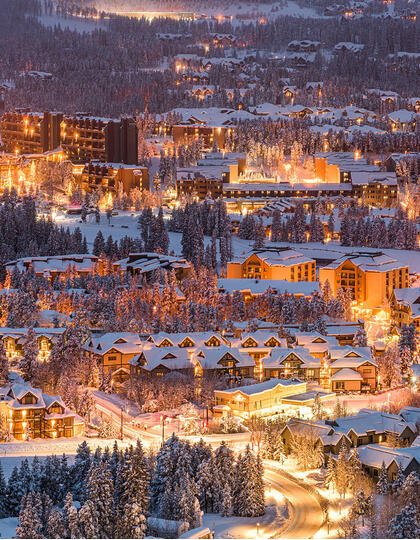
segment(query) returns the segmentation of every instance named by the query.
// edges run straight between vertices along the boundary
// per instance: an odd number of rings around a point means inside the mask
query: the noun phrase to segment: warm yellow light
[[[53,433],[53,437],[56,438],[57,437],[57,433],[55,430]]]
[[[27,412],[28,411],[24,410],[22,412],[23,417],[26,417]]]

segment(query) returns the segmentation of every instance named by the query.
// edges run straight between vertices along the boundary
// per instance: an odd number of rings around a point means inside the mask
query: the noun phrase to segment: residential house
[[[397,448],[393,449],[374,444],[370,444],[358,449],[358,454],[364,470],[377,482],[381,473],[382,465],[384,465],[387,471],[389,481],[393,483],[400,469],[406,477],[412,472],[420,473],[420,447],[416,446],[405,448]]]
[[[420,326],[420,287],[411,287],[413,288],[394,289],[390,297],[391,317],[393,323],[400,328],[405,324],[406,325],[413,323],[419,330]]]
[[[285,379],[297,377],[303,380],[308,380],[320,382],[325,378],[322,360],[312,357],[308,350],[302,347],[297,347],[292,349],[276,348],[271,350],[270,354],[262,359],[262,368],[265,379],[278,378]]]
[[[28,332],[28,328],[10,328],[4,327],[0,329],[0,338],[3,342],[6,354],[10,361],[20,358],[23,355],[24,347]],[[34,328],[34,331],[37,337],[38,351],[38,360],[41,362],[47,361],[53,346],[61,337],[65,333],[65,328],[45,328]]]
[[[20,272],[31,270],[38,276],[43,277],[54,283],[56,279],[66,275],[80,277],[85,277],[101,271],[102,267],[102,263],[95,255],[77,254],[72,255],[48,256],[38,256],[21,258],[7,263],[4,266],[6,271],[12,272],[16,269]]]
[[[92,337],[83,347],[86,357],[97,361],[104,373],[112,375],[112,380],[116,382],[122,382],[128,378],[130,374],[130,360],[137,355],[144,349],[145,345],[141,340],[138,333],[124,332],[106,333],[99,337]]]
[[[313,421],[296,418],[292,418],[283,429],[281,433],[284,448],[286,455],[290,454],[292,445],[293,437],[297,435],[308,437],[314,439],[314,447],[320,446],[327,457],[330,454],[338,454],[343,443],[349,448],[351,447],[351,441],[344,433],[336,433],[333,427],[321,421]]]
[[[416,437],[417,433],[417,429],[415,424],[406,421],[400,416],[369,409],[361,409],[357,415],[327,420],[326,423],[332,426],[336,432],[340,432],[346,434],[352,442],[352,447],[358,447],[363,445],[385,443],[397,438],[402,445],[410,445]]]
[[[4,415],[8,430],[15,439],[24,440],[35,438],[47,438],[74,437],[83,435],[84,429],[84,421],[75,413],[70,411],[59,396],[50,396],[43,393],[40,389],[32,387],[28,384],[12,383],[0,388],[0,413]]]
[[[377,387],[377,371],[378,367],[376,361],[373,359],[370,347],[339,347],[329,350],[330,375],[333,392],[349,392],[374,391]]]
[[[187,348],[177,347],[156,347],[152,348],[144,348],[139,354],[132,357],[129,362],[131,376],[161,377],[173,372],[178,372],[190,376],[195,375],[194,364],[191,359],[191,352]]]
[[[192,355],[192,360],[195,366],[195,374],[201,376],[206,373],[210,374],[223,375],[227,376],[231,381],[239,381],[245,378],[250,378],[254,377],[255,360],[242,349],[242,350],[224,345],[219,347],[202,347],[196,350]]]

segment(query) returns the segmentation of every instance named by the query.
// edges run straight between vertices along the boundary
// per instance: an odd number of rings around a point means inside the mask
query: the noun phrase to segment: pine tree
[[[102,232],[99,230],[94,240],[92,253],[95,255],[99,257],[105,250],[105,241]]]
[[[379,494],[384,495],[388,495],[389,491],[390,491],[389,480],[387,470],[383,461],[382,463],[381,470],[377,484],[377,490]]]
[[[149,493],[149,481],[146,461],[143,449],[140,440],[138,440],[135,448],[131,450],[129,458],[124,465],[120,473],[119,483],[120,487],[119,500],[119,504],[122,509],[127,505],[132,505],[136,504],[135,511],[140,510],[141,515],[146,516],[148,511]]]
[[[72,492],[74,499],[82,503],[84,502],[85,488],[85,484],[91,465],[91,452],[89,447],[85,441],[78,446],[74,463],[71,468]]]
[[[25,381],[31,381],[35,378],[39,364],[37,359],[39,350],[38,347],[36,334],[32,326],[30,326],[27,333],[23,348],[23,358],[19,366],[22,372],[22,376]]]
[[[261,487],[263,485],[262,474],[262,466],[260,458],[255,458],[251,452],[249,445],[248,445],[243,455],[238,458],[235,470],[235,478],[233,496],[233,514],[238,516],[251,517],[259,516],[265,514],[265,506],[264,493]]]
[[[92,539],[95,538],[99,538],[99,529],[97,521],[97,517],[93,503],[89,500],[79,509],[79,523],[80,531],[82,534],[82,538]]]
[[[6,500],[7,494],[7,488],[4,476],[3,469],[1,462],[0,463],[0,519],[7,517],[7,498]]]
[[[353,342],[353,346],[358,347],[364,347],[368,346],[366,333],[364,328],[358,328],[354,336]]]
[[[27,493],[27,486],[24,485],[21,476],[20,476],[18,468],[15,466],[12,471],[11,475],[9,478],[6,492],[7,494],[6,498],[7,512],[8,515],[13,517],[19,515],[20,508],[20,504],[23,496]]]
[[[120,538],[125,538],[129,539],[134,538],[144,538],[147,527],[146,524],[146,518],[142,512],[141,506],[135,502],[125,504],[122,514],[119,535]]]
[[[66,537],[66,531],[61,513],[59,512],[57,508],[54,508],[50,514],[48,519],[47,528],[47,532],[48,538],[53,538],[58,539]]]
[[[112,538],[114,521],[113,516],[113,507],[114,509],[113,494],[114,488],[108,464],[101,462],[96,466],[92,463],[86,483],[86,496],[91,505],[94,520],[97,524],[97,533],[99,538]]]
[[[402,488],[405,482],[406,478],[402,470],[400,465],[398,465],[398,469],[396,475],[396,477],[391,487],[393,493],[398,494],[400,494]]]
[[[390,521],[388,529],[388,537],[391,538],[398,539],[419,538],[420,534],[420,530],[418,526],[416,515],[416,509],[414,505],[410,504],[406,506]]]
[[[73,503],[73,498],[70,492],[68,492],[64,500],[63,513],[63,519],[64,525],[67,531],[70,538],[80,538],[81,534],[79,526],[79,519],[78,515],[77,510]]]
[[[0,340],[0,384],[1,386],[5,385],[8,381],[9,377],[9,364],[4,345],[3,340]]]
[[[21,509],[19,515],[19,524],[16,529],[17,538],[25,539],[36,538],[44,538],[41,532],[42,526],[41,520],[36,508],[33,504],[32,498],[32,494],[28,494],[22,498],[21,505]]]

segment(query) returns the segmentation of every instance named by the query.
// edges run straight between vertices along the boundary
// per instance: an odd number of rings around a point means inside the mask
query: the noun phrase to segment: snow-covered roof
[[[400,449],[392,449],[377,445],[368,445],[366,446],[362,446],[358,448],[358,452],[360,460],[363,465],[373,467],[379,469],[382,467],[383,462],[386,468],[387,468],[394,462],[401,467],[402,471],[406,470],[414,458],[420,466],[420,447],[413,447],[417,450],[411,452],[407,452],[408,448]]]
[[[296,378],[288,379],[276,379],[274,378],[267,381],[259,383],[246,386],[232,388],[227,390],[217,390],[218,393],[232,394],[237,393],[241,393],[247,395],[252,395],[261,393],[266,391],[273,390],[278,386],[287,387],[299,386],[304,384],[302,380]]]
[[[354,431],[358,436],[364,435],[369,431],[380,433],[388,432],[400,434],[408,427],[414,433],[416,433],[416,426],[412,423],[405,421],[401,416],[367,409],[362,409],[357,415],[346,417],[337,418],[334,420],[335,430],[348,434],[350,431]]]
[[[341,369],[331,377],[332,382],[333,381],[362,381],[363,379],[359,372],[349,368],[343,368],[345,369]]]
[[[98,259],[98,257],[92,255],[78,254],[74,255],[66,255],[51,257],[27,257],[18,259],[5,264],[5,269],[12,272],[15,267],[21,272],[23,272],[31,266],[35,274],[41,274],[46,277],[50,277],[54,273],[65,273],[69,266],[79,272],[93,272],[96,266]]]
[[[264,368],[276,368],[283,367],[284,362],[288,361],[288,358],[293,355],[297,357],[302,362],[300,367],[303,369],[310,368],[321,368],[321,361],[311,356],[307,348],[301,347],[297,347],[293,349],[273,348],[268,356],[263,359]]]
[[[415,120],[417,115],[418,114],[414,111],[410,111],[406,109],[402,109],[398,110],[388,114],[388,117],[392,122],[397,123],[409,123]]]
[[[312,259],[293,249],[281,248],[275,250],[270,249],[254,250],[242,257],[234,259],[230,262],[241,264],[253,256],[257,256],[262,261],[269,266],[293,266],[297,264],[302,264],[314,262]]]
[[[130,353],[136,354],[140,351],[143,345],[138,333],[126,332],[111,332],[98,337],[94,336],[87,342],[83,348],[91,352],[98,354],[103,354],[113,348],[125,354]]]
[[[340,257],[325,267],[326,268],[331,268],[336,269],[338,268],[347,261],[351,261],[355,266],[366,272],[387,272],[396,269],[405,268],[407,265],[401,263],[396,259],[394,259],[380,251],[376,252],[360,251],[358,252],[349,253]]]
[[[227,355],[233,358],[236,362],[237,367],[255,367],[255,360],[246,353],[246,349],[239,350],[238,348],[231,347],[224,345],[226,346],[214,347],[202,347],[196,350],[193,355],[193,359],[194,363],[199,363],[203,369],[224,369],[224,366],[220,364],[220,361]]]
[[[242,278],[235,279],[225,278],[218,278],[218,290],[228,292],[231,294],[236,291],[240,291],[243,293],[248,293],[252,295],[258,295],[263,294],[270,288],[274,294],[283,294],[287,292],[294,295],[310,296],[315,292],[319,292],[319,283],[315,281],[313,282],[292,282],[284,280],[278,280],[266,279],[258,280]]]
[[[150,341],[159,346],[166,341],[170,342],[174,346],[183,346],[184,343],[191,341],[193,345],[187,347],[194,347],[205,346],[211,338],[216,338],[222,344],[226,343],[226,339],[216,332],[212,332],[207,332],[174,333],[160,332],[156,334],[151,334],[147,340]]]

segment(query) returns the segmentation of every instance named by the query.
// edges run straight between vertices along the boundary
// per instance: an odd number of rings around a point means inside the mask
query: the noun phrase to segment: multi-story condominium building
[[[316,264],[314,260],[290,248],[277,248],[265,247],[260,250],[254,250],[244,257],[228,262],[227,269],[227,279],[245,278],[250,279],[273,279],[291,281],[316,281]]]
[[[137,126],[133,118],[113,119],[96,117],[86,114],[66,115],[62,113],[52,112],[36,113],[26,109],[17,109],[2,116],[1,125],[1,136],[6,152],[25,153],[42,153],[61,147],[67,158],[76,163],[82,163],[96,159],[103,162],[137,164]]]
[[[27,107],[10,112],[5,112],[1,119],[1,131],[2,141],[5,147],[6,152],[12,152],[22,154],[33,154],[46,152],[60,147],[60,125],[63,115],[60,113],[54,113],[46,112],[42,113],[32,112]]]
[[[145,167],[140,167],[135,165],[131,165],[112,163],[103,163],[94,161],[85,165],[79,178],[80,184],[83,190],[91,192],[100,188],[105,192],[117,193],[120,183],[124,192],[127,193],[132,189],[137,188],[141,191],[149,189],[150,185],[149,170]]]
[[[333,185],[348,184],[352,186],[350,195],[364,200],[366,204],[378,207],[391,207],[393,202],[397,200],[398,186],[397,178],[394,172],[383,172],[375,165],[367,163],[367,160],[361,157],[359,152],[327,152],[315,154],[314,159],[315,173],[317,178],[323,183]]]
[[[196,166],[181,168],[177,168],[176,188],[178,196],[185,195],[195,195],[198,199],[203,200],[209,195],[213,199],[222,198],[223,194],[223,185],[226,184],[239,182],[240,175],[244,174],[246,167],[246,155],[239,153],[227,153],[211,152],[206,154],[203,159],[199,159]]]
[[[72,162],[81,163],[96,160],[103,162],[137,164],[137,127],[133,119],[125,118],[120,120],[96,117],[85,115],[78,116],[64,116],[60,126],[60,143],[67,156]]]
[[[357,305],[366,309],[379,309],[385,300],[389,300],[394,289],[408,288],[409,282],[409,266],[400,262],[381,252],[355,252],[343,256],[319,270],[319,280],[323,286],[328,279],[332,290],[332,294],[336,295],[339,288],[348,289]]]
[[[84,421],[75,413],[70,411],[59,396],[50,396],[43,393],[40,389],[34,388],[27,384],[15,384],[6,385],[0,389],[0,412],[5,418],[8,430],[15,439],[24,440],[31,438],[47,438],[74,437],[83,435],[84,429]]]
[[[407,325],[413,323],[419,330],[420,326],[420,287],[412,287],[414,288],[394,289],[390,297],[391,315],[392,322],[397,326],[400,327],[405,324]]]
[[[24,345],[28,332],[28,328],[0,328],[0,339],[3,343],[6,354],[10,361],[22,357],[24,350]],[[65,328],[33,328],[36,335],[38,348],[38,360],[42,362],[48,360],[52,347],[60,338],[65,331]]]

